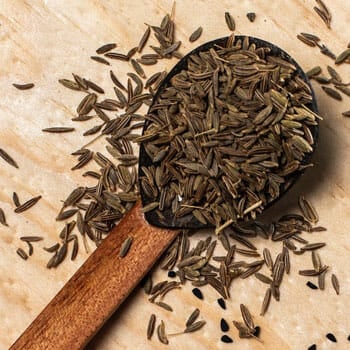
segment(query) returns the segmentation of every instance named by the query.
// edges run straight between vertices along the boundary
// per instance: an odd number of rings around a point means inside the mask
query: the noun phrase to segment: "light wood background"
[[[74,0],[1,0],[0,5],[0,148],[6,149],[18,162],[20,170],[9,166],[0,159],[0,206],[5,211],[10,227],[0,226],[0,348],[6,350],[84,261],[87,256],[82,249],[75,262],[68,261],[55,270],[47,270],[45,266],[49,256],[41,247],[54,243],[63,224],[54,221],[63,200],[76,185],[87,185],[86,179],[81,177],[82,171],[73,172],[69,170],[76,162],[70,154],[89,140],[81,135],[90,125],[71,122],[76,107],[82,95],[63,88],[56,82],[60,78],[69,78],[72,72],[90,78],[105,88],[107,98],[112,96],[112,86],[108,76],[109,68],[93,61],[89,58],[99,46],[108,42],[118,42],[119,51],[125,52],[137,44],[145,29],[144,23],[159,24],[163,16],[172,9],[172,1]],[[321,253],[324,261],[339,278],[341,286],[341,295],[336,297],[328,276],[325,291],[313,291],[305,286],[307,279],[298,275],[298,270],[311,267],[310,255],[292,256],[292,270],[290,276],[286,277],[281,288],[281,303],[273,302],[265,317],[258,316],[265,288],[261,283],[252,279],[236,281],[232,287],[232,297],[225,312],[216,304],[217,294],[212,290],[204,287],[205,301],[200,301],[192,296],[189,284],[169,294],[165,300],[173,306],[174,312],[170,313],[150,304],[142,291],[137,290],[95,338],[89,349],[164,349],[155,336],[151,342],[146,341],[145,331],[150,313],[156,313],[158,321],[163,318],[169,333],[180,331],[188,315],[198,306],[201,310],[201,317],[208,322],[201,332],[170,338],[169,349],[305,349],[315,342],[319,349],[346,349],[350,344],[346,339],[350,333],[349,311],[350,307],[349,237],[350,193],[349,177],[350,167],[350,120],[341,116],[341,111],[350,110],[349,97],[338,103],[325,95],[318,85],[314,85],[321,115],[325,116],[322,123],[319,144],[314,160],[315,164],[285,198],[264,215],[269,218],[295,210],[298,195],[303,192],[317,207],[320,217],[320,224],[327,227],[329,231],[311,235],[310,242],[323,241],[328,243]],[[350,3],[342,0],[326,1],[333,15],[332,30],[327,29],[312,9],[315,4],[312,0],[245,1],[177,0],[176,7],[177,36],[183,43],[181,50],[184,54],[195,46],[188,43],[188,36],[201,24],[205,30],[196,45],[228,34],[224,19],[224,12],[229,10],[236,20],[238,34],[246,34],[263,38],[276,44],[291,54],[306,71],[317,64],[324,68],[333,62],[314,48],[307,47],[296,39],[296,34],[302,31],[317,34],[336,54],[345,49],[350,40]],[[240,340],[232,325],[228,334],[236,341],[232,346],[220,343],[219,319],[224,316],[228,321],[239,320],[239,303],[245,303],[254,315],[256,323],[261,326],[262,344],[252,340]],[[42,235],[46,240],[35,245],[34,255],[26,262],[16,256],[16,248],[25,246],[18,238],[23,235]],[[36,206],[21,215],[13,214],[14,206],[11,199],[13,191],[17,192],[22,200],[41,194],[43,198]],[[63,135],[49,135],[41,132],[41,128],[60,125],[77,127],[76,133]],[[112,62],[112,68],[121,76],[130,70],[128,63]],[[11,85],[15,83],[35,82],[35,88],[28,91],[18,91]],[[281,244],[256,240],[256,244],[261,248],[268,244],[273,252],[280,252]],[[346,81],[350,81],[350,65],[342,65],[338,69]],[[324,337],[327,332],[333,332],[339,341],[333,345]],[[246,12],[256,12],[258,18],[251,24],[246,17]],[[172,68],[173,60],[160,63],[163,68]],[[165,278],[165,273],[156,270],[156,281]],[[203,232],[192,240],[203,237]]]

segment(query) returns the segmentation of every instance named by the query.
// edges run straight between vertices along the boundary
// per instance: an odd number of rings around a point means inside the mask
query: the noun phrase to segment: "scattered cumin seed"
[[[203,29],[201,26],[199,27],[190,35],[189,40],[191,42],[193,42],[199,39],[202,34],[203,30]]]
[[[331,279],[332,285],[337,295],[339,295],[340,292],[340,288],[339,281],[336,275],[334,274],[332,274]]]
[[[149,340],[151,339],[154,332],[156,320],[156,318],[155,314],[151,314],[148,324],[147,329],[147,339]]]
[[[19,90],[27,90],[33,88],[35,85],[33,83],[19,84],[13,83],[12,85]]]
[[[28,255],[22,248],[18,248],[16,251],[16,252],[23,260],[27,260],[28,259]]]
[[[96,51],[97,54],[103,54],[116,48],[117,46],[117,44],[115,43],[109,43],[105,44],[98,48]]]
[[[102,57],[98,56],[91,56],[90,58],[95,61],[109,66],[110,65],[109,61],[108,61]]]
[[[17,207],[14,211],[16,213],[21,213],[27,210],[35,205],[42,197],[41,195],[38,196],[33,198],[27,201],[21,205]]]
[[[0,157],[6,161],[7,163],[16,168],[19,168],[18,164],[16,162],[4,149],[0,148]]]
[[[123,258],[126,256],[129,250],[133,240],[134,239],[130,236],[128,236],[124,241],[121,246],[119,254],[120,257]]]
[[[43,132],[54,133],[66,133],[70,132],[75,131],[75,128],[71,127],[49,127],[51,128],[46,128],[42,129]]]
[[[225,21],[230,31],[234,31],[235,29],[235,22],[233,18],[229,12],[225,12]]]
[[[9,226],[8,225],[6,221],[6,217],[4,212],[2,208],[0,208],[0,223],[5,226]]]

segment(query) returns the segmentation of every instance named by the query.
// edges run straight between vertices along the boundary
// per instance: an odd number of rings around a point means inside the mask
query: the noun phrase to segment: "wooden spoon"
[[[150,269],[177,235],[177,231],[152,226],[147,223],[141,210],[141,203],[137,203],[133,208],[114,229],[54,298],[10,348],[12,350],[46,350],[50,349],[61,350],[69,350],[82,349],[126,298]],[[169,74],[161,86],[165,86],[174,75],[187,67],[187,57],[200,51],[207,50],[215,45],[225,45],[227,38],[221,38],[205,44],[197,48],[182,59]],[[287,59],[297,67],[298,72],[305,82],[309,84],[306,75],[293,59],[283,51],[270,43],[256,38],[250,38],[250,43],[254,42],[258,46],[269,47],[273,53]],[[201,224],[193,218],[184,222],[179,221],[169,214],[165,217],[170,221],[168,227],[201,227],[210,226]],[[133,237],[133,242],[127,255],[123,259],[119,255],[119,250],[125,239],[129,236]],[[140,159],[140,166],[148,166],[152,164],[141,146]],[[153,214],[147,213],[146,218],[152,225],[163,226]],[[310,108],[317,113],[316,101],[313,94],[313,102]],[[318,133],[318,125],[311,130],[316,141]],[[289,186],[281,189],[281,196],[288,190]],[[294,176],[291,183],[295,182],[300,174]],[[310,154],[308,154],[305,162],[309,161]],[[244,38],[237,36],[236,40]]]

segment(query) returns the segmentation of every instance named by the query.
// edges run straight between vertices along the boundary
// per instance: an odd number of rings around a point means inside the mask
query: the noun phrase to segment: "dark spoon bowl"
[[[153,211],[145,213],[146,220],[151,224],[158,227],[177,228],[198,228],[213,227],[212,225],[199,222],[194,216],[190,214],[180,218],[176,218],[170,209],[162,211],[165,218],[164,222],[160,220],[157,214]],[[306,104],[309,109],[318,114],[317,104],[314,92],[307,76],[300,66],[288,53],[271,43],[261,39],[253,37],[249,37],[249,44],[254,43],[257,48],[266,47],[270,49],[270,54],[281,58],[293,64],[296,68],[295,74],[299,75],[302,79],[309,87],[311,91],[312,103]],[[154,97],[150,110],[155,102],[174,76],[183,70],[187,70],[189,57],[202,51],[206,51],[215,46],[225,47],[228,37],[223,37],[206,43],[194,49],[181,59],[172,69],[168,74],[162,83]],[[270,201],[265,205],[265,209],[271,206],[283,196],[296,182],[304,172],[304,169],[291,174],[290,176],[286,177],[286,183],[280,189],[280,195],[276,198]],[[312,152],[306,153],[301,163],[303,165],[309,164],[312,156],[316,147],[319,133],[319,124],[310,126],[310,130],[314,140]],[[147,153],[143,144],[140,145],[139,168],[139,173],[141,178],[144,174],[141,167],[145,166],[147,168],[154,164],[152,160]],[[143,206],[149,204],[149,198],[143,192],[140,185],[141,197]],[[143,133],[144,134],[151,122],[146,121],[144,126]],[[243,40],[246,36],[236,36],[234,41]]]

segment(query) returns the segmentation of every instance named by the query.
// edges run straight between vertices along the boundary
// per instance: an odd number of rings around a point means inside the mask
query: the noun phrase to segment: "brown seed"
[[[0,157],[2,158],[9,164],[16,168],[19,168],[17,163],[16,162],[6,151],[1,148],[0,149]]]
[[[189,40],[191,42],[193,42],[199,39],[202,34],[203,30],[203,29],[201,26],[199,27],[190,35]]]
[[[338,55],[335,61],[335,64],[340,64],[347,60],[350,56],[350,48],[348,48]]]
[[[117,44],[115,43],[110,43],[103,45],[96,50],[96,53],[99,54],[103,54],[116,48],[117,46]]]
[[[147,329],[147,339],[149,340],[151,339],[154,332],[156,320],[156,316],[153,314],[151,314],[148,324]]]
[[[63,86],[72,90],[80,91],[81,89],[81,88],[77,82],[66,79],[59,79],[58,82],[63,85]]]
[[[71,217],[77,213],[78,209],[68,209],[70,210],[63,211],[62,210],[56,218],[56,221],[62,221],[67,219]]]
[[[104,56],[108,58],[113,59],[124,61],[129,61],[129,57],[127,55],[115,52],[109,52],[104,55]]]
[[[137,51],[140,53],[140,51],[141,53],[148,40],[151,32],[151,30],[150,26],[147,26],[147,28],[145,32],[141,38],[140,42],[139,43]]]
[[[27,260],[28,259],[28,255],[22,248],[18,248],[16,251],[16,252],[23,260]]]
[[[14,203],[16,207],[20,206],[20,203],[19,198],[16,192],[13,192],[13,194],[12,198]]]
[[[316,43],[312,40],[309,39],[303,35],[299,34],[298,33],[297,38],[304,43],[309,46],[314,47],[316,46]]]
[[[200,311],[197,307],[191,314],[188,318],[185,325],[187,327],[191,326],[196,320],[199,317]]]
[[[8,226],[8,223],[7,225],[5,214],[2,208],[0,208],[0,223],[5,226]]]
[[[141,78],[146,79],[146,76],[144,71],[140,64],[134,59],[131,59],[131,64],[133,67],[135,71]]]
[[[335,291],[338,296],[340,292],[340,288],[339,281],[336,275],[334,274],[332,274],[331,279],[332,285]]]
[[[262,305],[261,311],[260,314],[262,317],[267,311],[270,303],[271,297],[271,288],[267,288]]]
[[[325,281],[326,271],[324,271],[318,275],[318,285],[320,290],[324,290],[325,288]]]
[[[102,57],[98,56],[91,56],[90,58],[95,61],[106,65],[110,65],[109,61],[108,61]]]
[[[206,323],[206,321],[198,321],[194,323],[193,323],[185,328],[184,333],[191,333],[196,331],[202,328]]]
[[[43,249],[48,252],[53,253],[51,252],[56,252],[60,246],[60,244],[58,243],[55,244],[47,248],[45,246]]]
[[[93,90],[98,93],[103,94],[104,92],[104,90],[99,86],[95,83],[89,80],[85,80],[86,83],[88,87],[89,88]]]
[[[322,71],[321,67],[320,66],[316,66],[314,67],[308,71],[307,70],[306,75],[310,78],[314,76],[319,75]]]
[[[311,203],[307,200],[306,200],[304,196],[300,195],[298,201],[299,207],[304,217],[309,221],[314,224],[317,223],[319,218],[317,213],[315,209]]]
[[[159,306],[168,311],[172,312],[173,310],[171,306],[164,302],[158,301],[160,302],[155,302],[155,304]]]
[[[110,77],[113,83],[119,88],[125,91],[126,91],[126,89],[122,83],[121,83],[112,70],[110,72]]]
[[[42,241],[43,239],[42,237],[38,236],[22,236],[21,238],[20,236],[20,240],[27,242],[35,242]]]
[[[163,320],[162,319],[160,325],[158,325],[157,329],[157,333],[159,341],[162,343],[167,345],[169,343],[168,339],[166,335],[165,329],[165,325]]]
[[[17,207],[14,211],[16,213],[21,213],[27,210],[32,207],[42,198],[40,194],[39,196],[33,198],[27,201],[21,205]]]
[[[304,245],[306,246],[301,247],[301,250],[306,250],[304,251],[310,250],[308,251],[313,250],[319,249],[325,246],[327,244],[323,242],[319,242],[321,243],[311,243]]]
[[[350,111],[346,111],[341,114],[345,117],[350,117]]]
[[[319,271],[313,270],[315,269],[305,270],[299,270],[299,274],[303,276],[316,276],[320,275],[320,274],[328,269],[328,266],[325,266],[321,267]]]
[[[119,254],[120,257],[122,258],[126,256],[131,246],[133,239],[131,236],[128,236],[124,241],[121,246]]]
[[[246,325],[250,330],[254,330],[255,327],[253,319],[251,315],[251,314],[248,309],[244,304],[240,304],[240,308],[243,320]]]
[[[234,31],[235,29],[235,22],[233,18],[230,14],[229,12],[225,12],[225,19],[227,26],[228,27],[230,31]]]
[[[13,83],[13,86],[19,90],[27,90],[33,88],[35,85],[33,83],[19,84]]]
[[[92,109],[97,100],[97,96],[95,93],[91,93],[91,94],[86,95],[80,103],[77,108],[77,113],[80,115],[85,115],[89,113]]]
[[[43,132],[54,133],[66,133],[70,132],[75,131],[75,128],[71,127],[49,127],[51,128],[46,128],[42,129]]]

